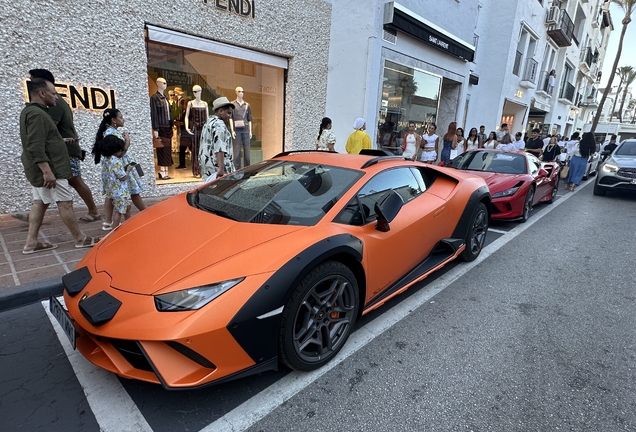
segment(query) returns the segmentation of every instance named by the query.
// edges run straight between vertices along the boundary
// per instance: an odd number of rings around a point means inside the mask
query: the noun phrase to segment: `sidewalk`
[[[74,244],[74,239],[60,218],[57,209],[47,210],[40,232],[40,240],[59,245],[57,249],[26,255],[22,253],[28,230],[28,222],[17,219],[11,214],[0,214],[0,292],[7,288],[18,286],[24,286],[26,290],[33,286],[37,286],[40,281],[53,278],[60,278],[67,273],[73,271],[78,263],[90,249],[75,249]],[[102,230],[102,220],[88,223],[78,222],[83,232],[89,236],[102,236],[107,233]],[[170,197],[159,197],[157,198],[144,198],[146,205],[150,206]],[[74,209],[78,218],[88,213],[86,208],[75,205]],[[103,216],[103,208],[99,205],[99,211]],[[139,212],[133,207],[133,215]]]

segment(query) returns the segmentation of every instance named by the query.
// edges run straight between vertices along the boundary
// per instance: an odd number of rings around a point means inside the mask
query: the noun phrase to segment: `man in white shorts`
[[[91,247],[99,241],[99,237],[88,237],[80,230],[73,208],[73,189],[69,186],[68,179],[72,177],[70,161],[65,142],[47,111],[47,107],[55,105],[58,97],[54,84],[39,77],[28,82],[30,101],[22,111],[20,117],[20,133],[23,151],[21,157],[26,176],[32,187],[33,202],[29,216],[29,227],[26,242],[22,252],[26,255],[57,248],[57,245],[38,241],[38,234],[47,208],[53,202],[57,203],[60,216],[75,240],[75,248]]]

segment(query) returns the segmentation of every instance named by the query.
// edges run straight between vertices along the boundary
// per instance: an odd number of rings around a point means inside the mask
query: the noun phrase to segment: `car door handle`
[[[445,209],[445,207],[442,207],[438,209],[434,212],[434,218],[436,218],[444,213]]]

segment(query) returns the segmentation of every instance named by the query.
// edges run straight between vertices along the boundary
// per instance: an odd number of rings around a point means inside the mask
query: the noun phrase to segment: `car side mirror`
[[[403,205],[403,201],[399,194],[392,190],[390,190],[381,197],[379,201],[376,202],[374,208],[377,217],[376,230],[383,232],[388,232],[390,229],[389,223],[393,220],[400,210]]]
[[[546,177],[548,176],[548,172],[545,169],[541,168],[538,173],[538,176],[541,177]]]

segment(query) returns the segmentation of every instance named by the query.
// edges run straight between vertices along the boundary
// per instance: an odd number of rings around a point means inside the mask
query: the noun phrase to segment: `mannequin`
[[[168,167],[173,165],[171,146],[173,119],[169,103],[163,92],[167,89],[167,83],[165,79],[161,77],[156,80],[158,91],[150,97],[151,119],[153,138],[160,138],[163,147],[156,148],[157,159],[157,163],[161,171],[157,174],[159,180],[166,180],[170,178],[168,174]]]
[[[172,153],[177,153],[179,149],[179,135],[180,129],[178,123],[179,113],[179,109],[178,98],[175,90],[168,90],[168,95],[171,112],[174,123],[173,129],[172,146]]]
[[[202,88],[198,85],[194,85],[192,89],[195,99],[187,103],[185,118],[185,129],[192,137],[192,143],[191,154],[193,155],[192,160],[192,172],[195,177],[201,177],[200,167],[196,156],[199,152],[201,133],[202,128],[209,116],[208,106],[207,102],[201,100]]]
[[[233,140],[233,155],[236,169],[250,165],[250,141],[252,137],[252,116],[250,104],[244,101],[244,89],[240,86],[235,89],[237,97],[232,103],[235,107],[230,120],[230,128]],[[241,158],[241,149],[243,149],[243,164]]]

